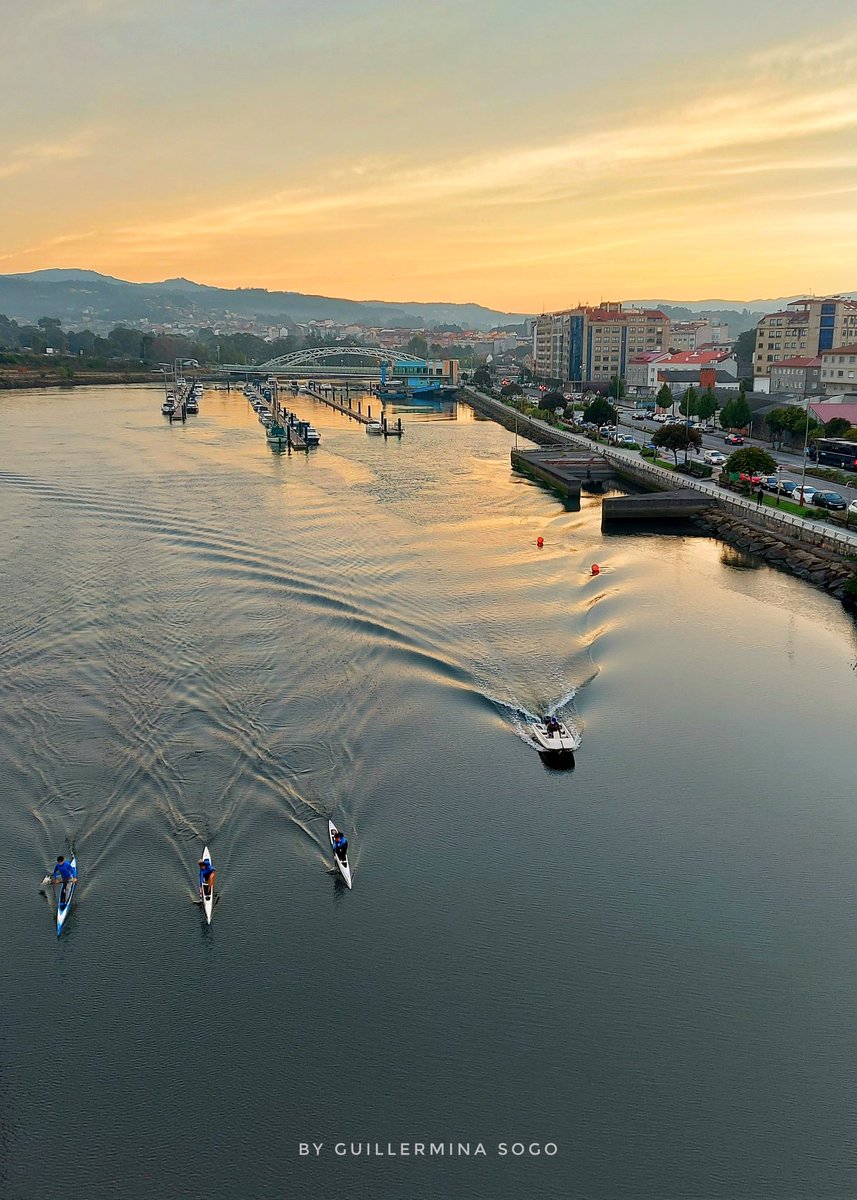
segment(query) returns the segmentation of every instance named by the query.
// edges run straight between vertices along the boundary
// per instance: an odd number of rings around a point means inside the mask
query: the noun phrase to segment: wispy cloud
[[[6,178],[27,173],[45,167],[82,158],[92,153],[93,136],[91,132],[78,132],[62,142],[32,142],[17,147],[6,154],[5,159],[0,165],[0,178]]]
[[[687,188],[694,177],[775,171],[791,163],[800,165],[800,143],[857,132],[857,41],[849,52],[839,52],[837,77],[796,91],[782,66],[785,61],[802,72],[812,56],[807,47],[780,47],[754,78],[738,70],[739,86],[711,91],[681,108],[660,109],[622,125],[539,146],[522,146],[497,154],[474,156],[417,167],[393,158],[362,160],[327,177],[318,189],[283,189],[246,202],[210,208],[176,218],[121,227],[115,236],[124,247],[165,247],[198,239],[242,235],[267,236],[286,231],[352,223],[357,219],[387,222],[389,212],[408,213],[475,206],[529,206],[585,197],[618,180],[668,189],[680,179]],[[848,166],[847,154],[830,152],[827,161]],[[815,61],[827,62],[828,48],[820,48]]]
[[[11,259],[18,259],[25,256],[39,255],[58,246],[69,246],[91,241],[96,235],[98,231],[94,229],[62,235],[48,239],[36,245],[24,248],[17,249],[11,252],[0,254],[0,261],[7,261]]]

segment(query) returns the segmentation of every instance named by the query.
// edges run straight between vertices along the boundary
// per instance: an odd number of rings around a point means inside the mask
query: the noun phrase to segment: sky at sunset
[[[8,0],[2,5],[0,163],[0,273],[80,266],[139,282],[181,276],[219,286],[256,286],[362,299],[475,302],[510,311],[537,311],[605,298],[742,299],[857,289],[857,22],[853,0],[722,0],[715,5],[619,0],[312,0]]]

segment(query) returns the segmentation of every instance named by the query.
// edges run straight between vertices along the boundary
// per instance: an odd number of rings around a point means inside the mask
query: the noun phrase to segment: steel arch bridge
[[[390,351],[373,347],[351,346],[332,346],[328,347],[316,347],[297,351],[272,359],[253,369],[276,374],[331,374],[340,375],[379,376],[381,365],[386,364],[390,369],[402,361],[426,366],[426,360],[410,354]],[[333,364],[332,359],[361,358],[363,363]]]

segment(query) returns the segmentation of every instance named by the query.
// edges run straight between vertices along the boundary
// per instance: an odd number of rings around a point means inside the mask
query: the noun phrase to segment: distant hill
[[[0,312],[20,322],[32,322],[43,316],[58,317],[66,326],[103,326],[146,318],[154,323],[212,323],[238,317],[285,325],[328,319],[344,323],[411,328],[447,323],[484,330],[525,320],[526,314],[501,312],[477,304],[363,301],[251,288],[227,289],[205,286],[183,278],[142,284],[119,280],[93,271],[51,269],[16,275],[0,275]]]
[[[699,319],[703,314],[714,322],[729,324],[730,336],[734,337],[742,332],[754,328],[763,314],[776,311],[794,301],[804,297],[805,293],[800,295],[745,301],[734,301],[719,299],[679,302],[660,299],[629,300],[623,303],[631,306],[660,308],[673,321],[687,321]],[[841,295],[857,298],[857,293],[846,292]]]
[[[485,330],[523,322],[529,314],[503,312],[472,303],[362,301],[295,292],[248,288],[227,289],[209,286],[180,277],[152,283],[133,283],[85,269],[48,269],[15,275],[0,275],[0,313],[21,323],[31,323],[44,316],[59,318],[66,327],[103,330],[117,324],[147,319],[156,324],[213,325],[236,317],[290,327],[316,319],[385,327],[414,328],[437,325],[458,325],[465,329]],[[716,299],[680,303],[662,299],[628,300],[627,305],[662,308],[673,321],[690,320],[704,313],[715,321],[728,323],[732,337],[755,326],[761,313],[775,310],[798,296],[744,302]]]

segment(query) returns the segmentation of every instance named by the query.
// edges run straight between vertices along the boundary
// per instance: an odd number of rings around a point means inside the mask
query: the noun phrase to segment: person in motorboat
[[[560,724],[557,718],[553,714],[546,717],[544,722],[546,731],[550,737],[560,732]]]
[[[68,884],[77,880],[75,870],[70,863],[65,860],[64,856],[60,855],[57,858],[51,877],[53,883],[61,882],[62,884],[59,901],[60,905],[65,903]]]
[[[199,890],[200,898],[204,899],[206,895],[212,895],[216,872],[211,863],[209,858],[198,860],[199,872]]]
[[[333,845],[334,852],[344,863],[347,859],[347,855],[348,841],[345,835],[341,832],[337,832],[334,838]]]

